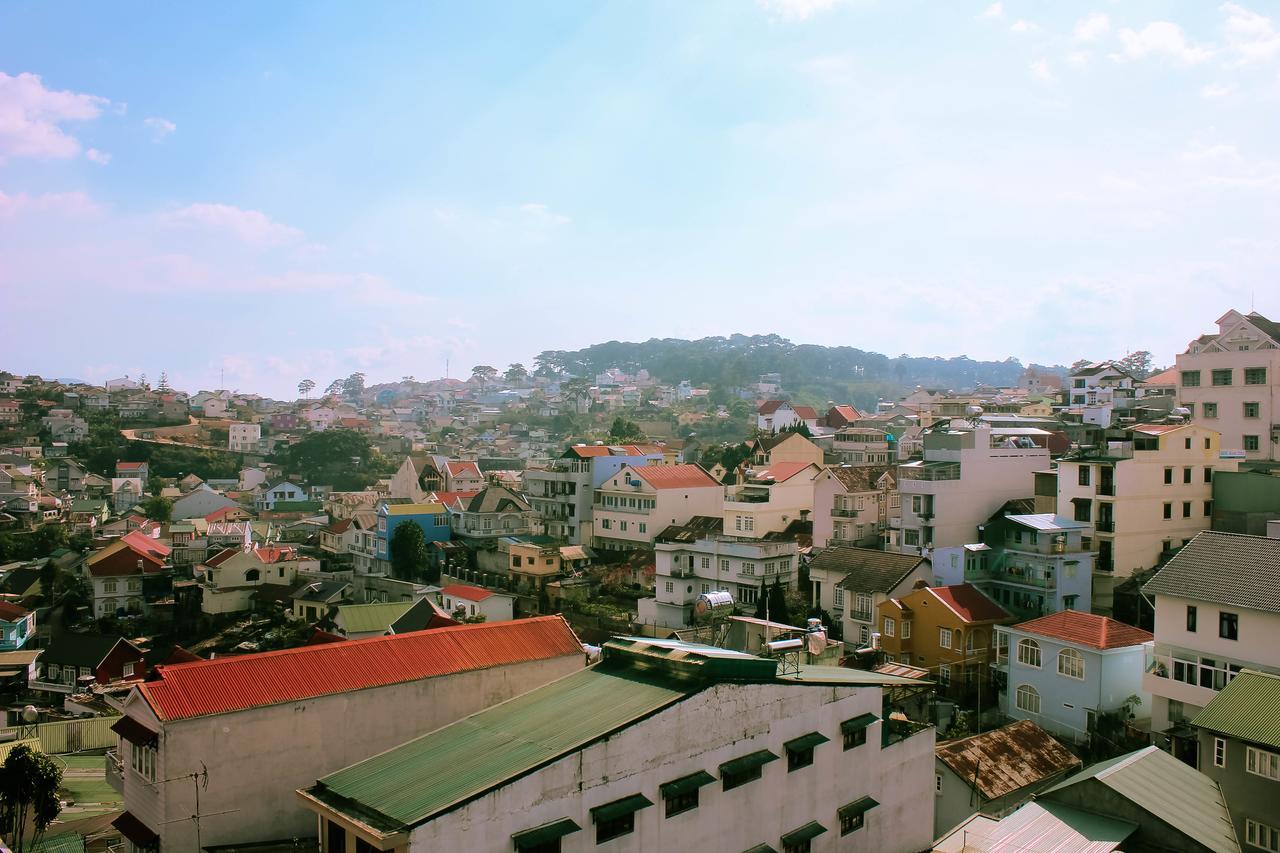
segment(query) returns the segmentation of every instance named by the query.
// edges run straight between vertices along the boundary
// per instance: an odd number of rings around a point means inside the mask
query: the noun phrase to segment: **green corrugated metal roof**
[[[760,750],[732,759],[719,765],[719,771],[722,777],[726,775],[748,771],[778,759],[776,754],[768,750]]]
[[[352,605],[342,605],[338,607],[338,617],[343,628],[350,634],[361,634],[373,632],[385,632],[390,626],[413,606],[415,602],[403,602],[379,603]]]
[[[875,714],[869,713],[865,713],[849,720],[843,721],[840,725],[842,733],[847,733],[868,727],[879,719]]]
[[[879,805],[878,801],[869,796],[864,796],[859,799],[837,809],[837,814],[842,819],[849,815],[856,815],[861,814]]]
[[[1246,670],[1239,674],[1191,721],[1192,725],[1240,739],[1280,749],[1280,676]]]
[[[308,793],[336,809],[393,830],[416,825],[451,806],[456,805],[682,699],[700,685],[681,685],[656,675],[646,676],[631,670],[614,671],[597,665],[512,699],[321,779]]]

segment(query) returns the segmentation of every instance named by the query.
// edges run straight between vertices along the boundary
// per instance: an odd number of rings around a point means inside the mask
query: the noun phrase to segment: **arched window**
[[[1040,696],[1037,690],[1033,687],[1029,685],[1020,685],[1016,691],[1016,707],[1025,712],[1039,715],[1041,706]]]
[[[1082,654],[1075,649],[1067,648],[1059,652],[1057,666],[1059,674],[1072,678],[1079,679],[1084,679],[1084,659]]]
[[[255,569],[250,569],[245,572],[245,582],[255,582],[260,580],[260,570],[253,568]]]
[[[1018,663],[1035,668],[1040,668],[1042,663],[1040,646],[1034,641],[1029,639],[1021,639],[1018,644],[1017,651]]]

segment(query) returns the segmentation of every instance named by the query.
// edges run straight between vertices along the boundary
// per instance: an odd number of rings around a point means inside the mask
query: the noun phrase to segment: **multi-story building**
[[[893,468],[886,466],[858,466],[842,465],[824,468],[815,479],[813,485],[812,543],[817,549],[833,545],[851,545],[877,547],[883,543],[894,520],[901,518],[901,501]]]
[[[918,583],[929,584],[932,579],[931,561],[918,555],[901,554],[866,548],[841,546],[826,548],[815,555],[809,565],[809,578],[814,604],[831,615],[832,619],[841,626],[843,641],[854,648],[869,647],[872,633],[877,631],[879,605],[891,598],[907,595]]]
[[[500,537],[539,534],[539,519],[532,507],[522,496],[507,487],[490,486],[467,498],[456,497],[447,505],[454,535],[469,540],[495,540]]]
[[[735,535],[758,539],[768,533],[784,531],[793,522],[807,520],[814,507],[814,481],[823,469],[810,462],[779,462],[766,468],[747,470],[743,481],[726,489],[723,508],[724,530]]]
[[[228,429],[228,449],[233,452],[248,453],[257,453],[261,436],[261,426],[256,423],[232,423]]]
[[[624,466],[617,473],[600,484],[595,491],[593,510],[593,546],[607,550],[626,550],[650,546],[659,533],[668,526],[688,523],[695,516],[722,517],[724,502],[724,488],[700,466],[695,464]]]
[[[1000,515],[981,527],[981,541],[959,547],[936,549],[932,557],[935,577],[940,585],[971,582],[1015,615],[1025,618],[1066,610],[1090,608],[1094,557],[1090,524],[1049,513]]]
[[[136,529],[90,556],[85,563],[85,571],[91,584],[93,596],[93,613],[99,617],[115,616],[119,613],[142,614],[146,606],[145,585],[148,578],[164,575],[169,569],[170,547]]]
[[[805,425],[811,430],[817,429],[818,413],[810,406],[793,406],[790,402],[783,400],[768,400],[759,406],[757,412],[757,429],[766,432],[774,432]]]
[[[1142,691],[1143,672],[1154,641],[1150,633],[1104,616],[1073,610],[1068,610],[1014,625],[996,628],[997,669],[1006,676],[998,681],[1002,708],[1009,717],[1028,720],[1058,736],[1081,744],[1096,730],[1098,715],[1122,711],[1140,720],[1149,718],[1151,697]],[[1136,704],[1128,704],[1135,695],[1141,700]]]
[[[893,433],[872,427],[854,426],[837,430],[832,437],[832,452],[837,462],[844,465],[855,465],[882,466],[897,462],[897,441]]]
[[[426,543],[449,541],[453,535],[449,512],[443,503],[399,504],[382,503],[378,507],[376,515],[376,529],[374,533],[374,561],[367,566],[371,574],[389,574],[391,565],[390,544],[394,536],[396,527],[403,523],[415,523],[422,529]],[[365,556],[363,536],[360,542],[351,547],[357,571],[365,561],[359,558]]]
[[[493,624],[450,627],[159,667],[159,679],[137,685],[119,705],[123,715],[114,725],[119,745],[106,756],[107,782],[123,794],[125,815],[115,823],[134,850],[195,851],[207,846],[243,845],[315,836],[315,817],[298,804],[293,790],[327,773],[581,669],[586,662],[579,642],[563,619],[555,616]]]
[[[729,650],[672,641],[620,639],[607,642],[601,663],[322,778],[298,792],[302,803],[319,817],[322,853],[356,850],[418,852],[447,848],[489,853],[499,851],[661,850],[902,851],[929,849],[932,838],[933,729],[887,714],[884,687],[919,685],[914,681],[851,669],[801,665],[797,675],[780,674],[778,661]]]
[[[992,427],[982,422],[936,428],[923,434],[923,458],[899,465],[898,486],[902,499],[901,528],[895,547],[899,552],[929,554],[933,549],[958,546],[976,541],[978,528],[1010,500],[1033,496],[1035,472],[1049,467],[1050,455],[1046,442],[1050,433],[1040,429]]]
[[[979,708],[986,702],[988,707],[994,706],[996,698],[991,688],[990,664],[996,660],[994,627],[1014,621],[1014,617],[971,584],[931,587],[920,582],[917,588],[900,597],[887,599],[878,606],[879,646],[890,660],[929,670],[942,692],[966,702],[975,700]]]
[[[1094,525],[1093,547],[1097,552],[1093,582],[1093,610],[1111,613],[1114,583],[1156,565],[1161,558],[1212,525],[1212,482],[1215,472],[1236,470],[1237,460],[1220,458],[1218,433],[1199,424],[1144,424],[1130,429],[1108,431],[1097,446],[1083,448],[1059,461],[1057,482],[1059,514]]]
[[[1068,410],[1079,414],[1084,423],[1105,427],[1110,426],[1118,413],[1129,411],[1142,396],[1142,383],[1110,360],[1086,365],[1072,372],[1067,404]]]
[[[690,624],[692,606],[699,595],[713,591],[728,591],[737,603],[754,607],[762,584],[771,588],[775,582],[787,589],[796,583],[799,559],[797,543],[793,540],[751,538],[723,534],[719,518],[692,518],[690,525],[672,525],[661,531],[654,541],[655,575],[655,599],[641,599],[638,603],[642,620],[671,627],[684,627]]]
[[[1190,342],[1186,351],[1175,358],[1179,376],[1177,399],[1179,404],[1191,410],[1192,421],[1221,433],[1221,446],[1226,451],[1239,453],[1249,461],[1280,461],[1280,402],[1277,398],[1277,389],[1280,385],[1280,325],[1255,312],[1244,314],[1232,309],[1217,320],[1218,332],[1204,335]]]
[[[820,466],[824,463],[824,453],[820,447],[800,433],[794,432],[785,432],[775,435],[761,435],[751,442],[749,459],[752,467],[765,468],[777,463],[786,462],[811,462]]]
[[[635,445],[614,446],[577,444],[567,449],[562,456],[545,467],[526,470],[524,480],[525,492],[533,508],[542,520],[546,535],[563,539],[572,544],[591,544],[594,490],[620,470],[623,465],[635,467],[663,462],[662,449],[653,446]]]
[[[1152,695],[1152,728],[1157,744],[1196,767],[1197,736],[1187,723],[1244,669],[1280,674],[1280,600],[1274,592],[1280,588],[1280,539],[1205,531],[1197,535],[1142,588],[1145,595],[1155,601],[1155,646],[1143,680],[1143,689]]]

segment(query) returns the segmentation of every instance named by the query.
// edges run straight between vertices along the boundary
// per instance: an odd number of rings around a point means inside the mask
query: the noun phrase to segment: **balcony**
[[[847,518],[854,518],[859,514],[859,510],[839,508],[833,508],[831,512],[832,517]]]
[[[1244,668],[1280,675],[1280,667],[1271,667],[1238,660],[1224,660],[1219,657],[1201,659],[1199,652],[1159,643],[1148,652],[1142,685],[1145,692],[1199,707],[1203,707]]]
[[[936,481],[961,480],[961,463],[931,462],[923,463],[909,463],[899,467],[899,480]]]
[[[1106,519],[1099,519],[1095,524],[1095,528],[1097,532],[1108,533],[1114,532],[1115,528],[1115,523],[1113,518]]]
[[[1096,493],[1102,496],[1115,496],[1115,486],[1114,482],[1099,482],[1097,486]]]
[[[29,682],[30,689],[69,694],[75,692],[75,685],[62,682],[58,682],[36,679]]]
[[[116,750],[107,750],[104,757],[105,777],[107,784],[119,793],[124,794],[123,767]]]

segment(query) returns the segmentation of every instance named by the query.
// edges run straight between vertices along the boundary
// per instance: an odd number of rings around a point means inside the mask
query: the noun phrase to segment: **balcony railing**
[[[119,758],[116,750],[112,749],[107,751],[104,756],[105,776],[105,780],[109,786],[119,793],[123,793],[123,765]]]
[[[38,679],[30,681],[30,688],[34,690],[42,690],[69,694],[75,691],[75,685],[62,682],[55,682]]]
[[[830,514],[834,517],[849,518],[856,517],[860,511],[854,509],[838,508],[833,508]]]
[[[1114,532],[1115,528],[1115,523],[1113,518],[1109,518],[1105,519],[1098,519],[1095,523],[1095,528],[1098,532],[1109,533]]]
[[[899,467],[899,480],[936,481],[957,480],[961,479],[961,463],[946,463],[942,464],[923,466],[914,466],[908,465]]]
[[[1115,486],[1114,482],[1099,482],[1097,488],[1097,494],[1104,496],[1115,496]]]

